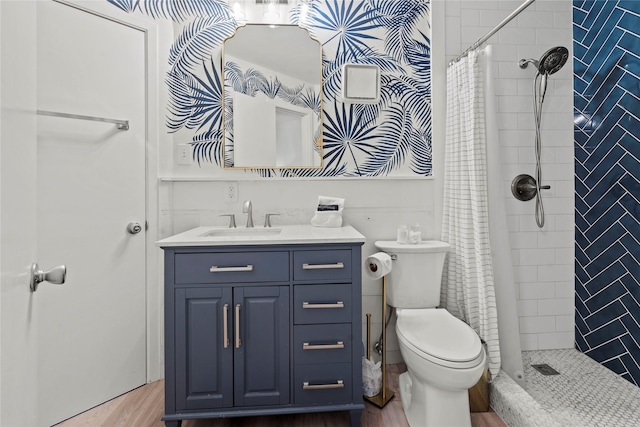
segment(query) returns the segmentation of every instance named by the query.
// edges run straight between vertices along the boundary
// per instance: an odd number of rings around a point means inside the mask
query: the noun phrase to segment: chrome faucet
[[[252,215],[252,204],[250,200],[248,200],[244,202],[243,209],[243,213],[247,213],[247,221],[246,228],[253,228],[254,226]]]

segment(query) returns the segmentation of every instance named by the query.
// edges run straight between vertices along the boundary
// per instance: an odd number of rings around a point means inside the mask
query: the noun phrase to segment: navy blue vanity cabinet
[[[335,411],[350,411],[352,426],[358,427],[363,406],[361,391],[361,243],[322,244],[219,246],[179,246],[163,247],[165,254],[165,414],[163,419],[168,427],[179,427],[183,419],[188,419]]]

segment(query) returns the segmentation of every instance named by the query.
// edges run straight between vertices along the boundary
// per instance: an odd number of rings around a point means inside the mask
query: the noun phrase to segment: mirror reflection
[[[223,57],[225,120],[225,167],[236,168],[306,168],[322,166],[321,74],[321,46],[319,42],[311,38],[307,30],[295,25],[273,25],[251,24],[238,28],[235,34],[223,43]]]

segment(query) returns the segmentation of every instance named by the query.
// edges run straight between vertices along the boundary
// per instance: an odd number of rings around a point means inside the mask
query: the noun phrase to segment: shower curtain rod
[[[495,27],[484,36],[471,45],[471,46],[453,60],[448,63],[451,64],[458,61],[465,56],[471,51],[479,47],[498,31],[513,19],[521,12],[534,2],[536,0],[527,0],[522,4],[508,16]]]

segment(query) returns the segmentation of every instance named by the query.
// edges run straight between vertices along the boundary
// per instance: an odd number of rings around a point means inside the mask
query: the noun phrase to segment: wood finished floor
[[[157,381],[136,389],[57,425],[63,427],[165,427],[161,419],[164,408],[164,381]],[[330,413],[319,413],[238,418],[194,420],[184,420],[182,427],[303,427],[332,427],[349,426],[349,412],[332,412]],[[394,397],[382,410],[366,401],[361,421],[363,427],[408,427],[398,394],[398,376],[407,369],[402,363],[398,365],[388,365],[387,374],[388,382],[387,387],[395,392]],[[485,413],[472,413],[472,427],[507,427],[495,412]]]

